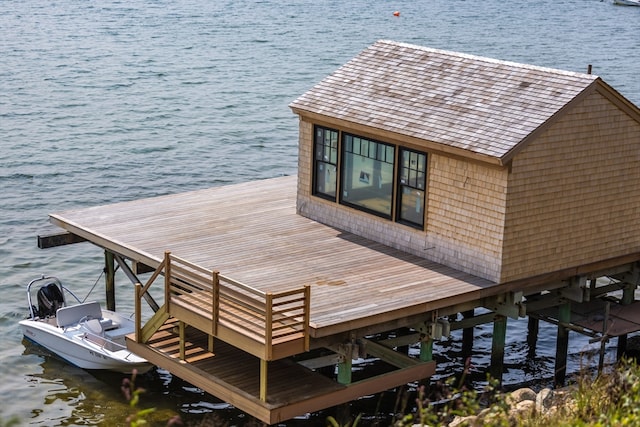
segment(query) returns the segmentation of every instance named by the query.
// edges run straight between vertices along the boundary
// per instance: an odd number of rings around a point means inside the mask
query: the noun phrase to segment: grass
[[[607,372],[595,375],[583,371],[572,384],[561,393],[556,393],[556,399],[550,410],[543,410],[532,405],[520,412],[514,411],[514,405],[509,405],[509,396],[500,392],[495,383],[490,381],[486,389],[479,392],[446,384],[440,390],[446,403],[434,406],[423,388],[416,400],[416,410],[402,417],[396,422],[395,427],[406,427],[418,424],[428,426],[446,426],[457,417],[468,417],[459,426],[534,427],[576,427],[591,426],[595,427],[640,426],[640,368],[635,360],[621,360]]]

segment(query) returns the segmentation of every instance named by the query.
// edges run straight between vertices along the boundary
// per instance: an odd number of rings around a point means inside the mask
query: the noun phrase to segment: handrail
[[[265,292],[227,277],[214,270],[208,269],[171,254],[168,250],[163,261],[147,284],[141,289],[141,294],[147,291],[151,283],[164,269],[165,293],[165,308],[167,313],[172,314],[172,304],[181,304],[193,312],[197,312],[211,319],[211,334],[217,336],[219,325],[265,344],[266,358],[272,357],[272,345],[292,339],[304,339],[306,350],[309,346],[309,331],[310,287],[307,285],[301,288],[279,292]]]

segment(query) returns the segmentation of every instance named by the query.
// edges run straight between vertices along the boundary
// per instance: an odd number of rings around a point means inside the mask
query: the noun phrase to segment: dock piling
[[[507,317],[500,315],[496,315],[493,324],[493,330],[492,347],[491,358],[490,375],[501,383],[502,381],[503,368],[507,323]]]
[[[464,358],[470,357],[472,355],[474,334],[474,327],[472,326],[463,329],[462,338],[462,354]],[[472,308],[471,310],[463,312],[462,315],[465,319],[469,318],[469,319],[474,317],[475,312]]]
[[[569,334],[569,329],[563,325],[569,324],[571,319],[571,304],[568,302],[558,306],[558,324],[556,350],[555,367],[554,384],[558,386],[564,385],[566,376]]]
[[[107,309],[112,311],[116,311],[115,290],[115,262],[114,255],[112,252],[105,250],[105,281],[106,299],[106,303]]]

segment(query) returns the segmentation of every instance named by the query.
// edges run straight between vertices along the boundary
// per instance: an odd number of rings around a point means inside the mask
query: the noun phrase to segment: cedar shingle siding
[[[596,76],[502,61],[387,41],[378,41],[290,104],[300,118],[298,212],[303,215],[496,282],[506,282],[640,251],[640,194],[639,183],[640,110]],[[313,124],[327,126],[428,153],[427,198],[424,230],[418,230],[312,196]]]

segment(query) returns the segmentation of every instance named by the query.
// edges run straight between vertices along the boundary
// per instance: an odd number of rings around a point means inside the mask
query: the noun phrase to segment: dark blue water
[[[90,374],[59,362],[24,344],[16,322],[26,315],[24,284],[41,273],[58,275],[81,294],[88,292],[102,270],[102,251],[88,244],[45,250],[36,249],[35,236],[46,227],[48,212],[296,173],[297,119],[286,105],[375,40],[387,39],[573,71],[586,71],[588,66],[634,103],[640,103],[640,51],[637,47],[640,8],[613,6],[609,1],[585,0],[516,2],[452,0],[408,1],[227,1],[1,0],[0,5],[0,313],[0,419],[15,415],[29,425],[121,425],[129,409],[120,394],[118,376]],[[243,418],[225,405],[161,371],[147,381],[146,403],[157,407],[159,421],[178,413],[195,420],[210,412],[241,425]],[[524,322],[509,323],[505,383],[548,382],[552,375],[556,329],[543,324],[536,357],[528,357]],[[459,336],[436,345],[440,378],[461,368]],[[491,327],[477,327],[473,364],[479,378],[488,364]],[[584,338],[571,336],[570,371],[577,371],[585,360],[582,350],[594,351]],[[302,425],[323,424],[323,413],[297,422]],[[119,310],[133,311],[126,298],[118,302]],[[130,292],[126,279],[120,279],[123,296]],[[99,285],[94,298],[102,298]]]

